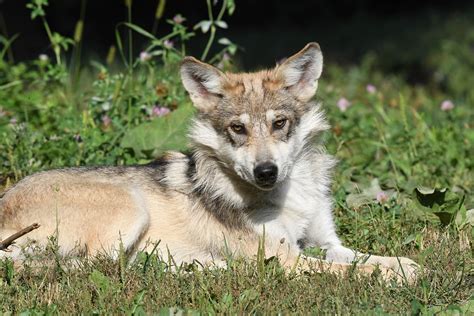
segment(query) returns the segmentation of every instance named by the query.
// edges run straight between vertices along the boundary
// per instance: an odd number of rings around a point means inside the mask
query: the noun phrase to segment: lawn
[[[432,56],[433,80],[422,84],[408,83],[403,76],[379,70],[377,56],[369,54],[357,65],[326,63],[317,96],[322,103],[333,128],[323,136],[329,152],[338,158],[333,184],[334,210],[339,234],[347,246],[369,253],[391,256],[407,256],[418,262],[423,268],[416,283],[399,285],[382,281],[378,275],[362,276],[352,273],[342,277],[329,274],[287,274],[275,260],[256,259],[244,261],[230,258],[227,269],[199,269],[191,265],[172,271],[153,254],[142,253],[131,263],[125,255],[115,261],[106,257],[84,258],[74,262],[58,256],[54,241],[33,260],[14,267],[8,259],[0,261],[0,311],[4,313],[43,314],[95,313],[130,314],[185,312],[190,313],[277,313],[374,314],[395,313],[410,314],[447,312],[474,313],[474,267],[473,263],[474,219],[474,99],[472,73],[474,69],[473,43],[474,35],[473,30],[460,41],[444,41],[441,50]],[[193,109],[178,76],[179,62],[185,52],[185,44],[192,39],[191,30],[179,16],[171,20],[173,31],[164,38],[159,38],[128,21],[121,25],[116,48],[111,50],[106,60],[80,64],[80,27],[71,39],[53,34],[50,55],[40,55],[37,60],[13,63],[9,56],[10,39],[2,37],[3,48],[0,57],[0,191],[9,187],[24,177],[37,171],[70,166],[123,165],[149,162],[167,150],[186,150],[186,124],[193,114]],[[212,24],[201,23],[195,31],[211,35],[209,45],[199,56],[229,71],[239,71],[237,46],[228,39],[212,38],[222,25],[222,19],[233,10],[232,6],[216,7]],[[128,48],[129,33],[149,39],[149,45],[136,57]],[[47,24],[47,14],[39,10],[41,1],[32,1],[31,11]],[[318,249],[306,249],[307,254],[318,256],[325,255]]]

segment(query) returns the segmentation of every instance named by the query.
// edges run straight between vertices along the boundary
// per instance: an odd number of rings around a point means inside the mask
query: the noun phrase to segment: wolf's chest
[[[260,232],[265,225],[265,232],[271,237],[275,238],[279,240],[284,239],[289,243],[295,245],[297,244],[297,241],[304,238],[306,229],[310,222],[309,218],[297,213],[292,210],[282,210],[279,216],[259,224]]]
[[[323,193],[313,181],[293,181],[277,195],[273,198],[272,209],[267,210],[267,216],[260,225],[265,225],[265,232],[275,238],[284,238],[289,242],[293,244],[297,244],[298,240],[306,238],[308,228],[322,210],[321,206],[328,203],[326,194]]]
[[[284,239],[291,244],[296,245],[299,240],[305,238],[307,229],[315,216],[315,212],[317,212],[317,202],[313,197],[298,194],[288,195],[283,199],[279,199],[273,204],[261,208],[254,213],[254,226],[260,234],[265,226],[265,233],[272,238],[280,239]]]

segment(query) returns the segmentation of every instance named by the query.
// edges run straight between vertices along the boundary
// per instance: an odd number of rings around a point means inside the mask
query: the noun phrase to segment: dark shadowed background
[[[381,69],[404,73],[411,82],[423,81],[428,75],[425,65],[428,52],[436,51],[444,38],[462,36],[468,28],[472,29],[474,18],[474,1],[408,1],[345,0],[333,1],[329,0],[275,1],[237,0],[235,14],[225,19],[230,27],[219,34],[231,39],[243,48],[238,57],[244,69],[267,66],[300,48],[307,42],[316,41],[320,43],[327,60],[343,63],[359,63],[361,57],[370,52],[376,53]],[[115,41],[115,26],[126,19],[126,8],[123,1],[100,0],[94,1],[88,0],[86,4],[83,44],[83,59],[104,60],[108,49]],[[24,0],[0,0],[1,22],[1,31],[9,35],[20,34],[13,47],[15,60],[36,59],[39,53],[51,53],[47,37],[39,19],[32,21]],[[53,29],[64,35],[72,36],[81,11],[81,0],[52,0],[46,9],[48,21]],[[157,28],[158,34],[166,34],[171,29],[165,21],[179,13],[187,18],[186,24],[192,27],[199,21],[207,17],[206,1],[190,0],[167,1],[164,16]],[[158,1],[146,0],[134,0],[133,5],[133,22],[147,30],[151,30]],[[190,42],[191,52],[200,52],[205,44],[207,35],[200,34]],[[140,40],[144,46],[144,38],[136,35],[134,45],[135,53],[139,54]]]

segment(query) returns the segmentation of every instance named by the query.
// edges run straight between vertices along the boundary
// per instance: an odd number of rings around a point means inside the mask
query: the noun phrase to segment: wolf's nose
[[[278,167],[274,164],[270,162],[265,162],[256,166],[254,170],[254,174],[256,181],[259,186],[266,187],[270,187],[274,185],[277,179],[278,175]]]

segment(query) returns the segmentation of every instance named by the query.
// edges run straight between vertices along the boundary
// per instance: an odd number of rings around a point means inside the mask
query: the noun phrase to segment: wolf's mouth
[[[256,183],[256,187],[261,190],[266,191],[270,191],[275,188],[275,183],[271,184],[260,184]]]

